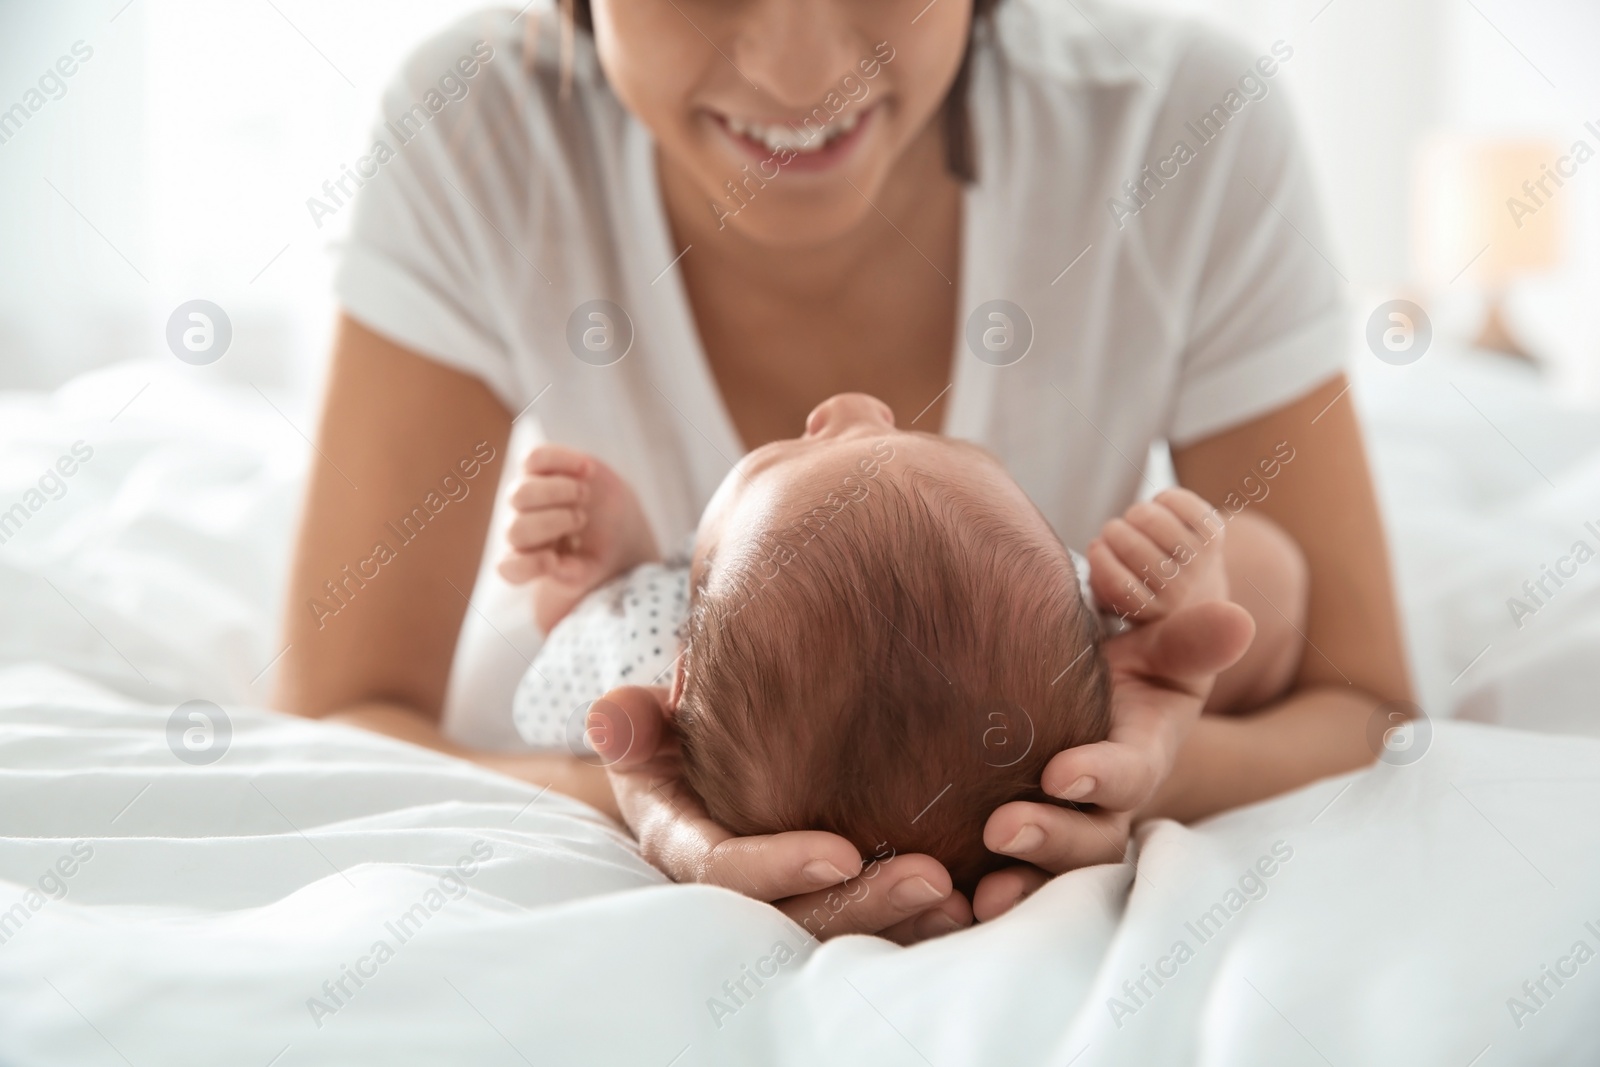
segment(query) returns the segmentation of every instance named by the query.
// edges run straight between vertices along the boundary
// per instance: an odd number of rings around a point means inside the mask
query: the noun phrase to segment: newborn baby
[[[1107,627],[1152,621],[1200,597],[1226,597],[1216,528],[1202,535],[1211,510],[1190,492],[1172,491],[1128,514],[1147,551],[1123,537],[1090,545],[1090,567],[1073,555],[995,458],[966,441],[895,429],[887,405],[861,394],[844,394],[813,410],[803,436],[753,450],[725,479],[702,516],[689,561],[664,564],[636,497],[615,473],[594,458],[551,445],[534,450],[512,500],[519,512],[502,572],[511,581],[535,580],[535,621],[550,638],[519,687],[513,710],[520,733],[535,746],[579,746],[588,704],[616,684],[670,685],[669,712],[682,747],[686,777],[714,819],[737,835],[820,828],[848,837],[865,855],[920,852],[944,862],[956,886],[969,893],[982,875],[1012,861],[986,850],[981,836],[988,813],[1017,798],[1059,804],[1038,787],[1043,767],[1056,752],[1106,736],[1110,678],[1098,645]]]

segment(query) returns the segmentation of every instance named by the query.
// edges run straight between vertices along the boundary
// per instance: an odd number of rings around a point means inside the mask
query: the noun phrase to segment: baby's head
[[[739,835],[817,828],[844,835],[865,854],[922,852],[941,860],[963,891],[1007,860],[985,849],[981,834],[989,813],[1011,799],[1050,800],[1037,785],[1046,762],[1061,749],[1102,739],[1108,728],[1109,681],[1094,613],[1084,604],[1071,558],[1040,513],[994,458],[971,444],[896,429],[886,404],[859,394],[844,394],[813,410],[803,437],[773,443],[751,453],[724,482],[702,519],[693,562],[691,615],[671,703],[689,780],[715,820]]]

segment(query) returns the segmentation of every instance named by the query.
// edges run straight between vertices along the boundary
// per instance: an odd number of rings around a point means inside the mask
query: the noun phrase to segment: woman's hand
[[[973,913],[982,922],[1004,913],[1054,875],[1083,866],[1120,860],[1125,854],[1133,819],[1169,777],[1179,749],[1200,711],[1217,673],[1236,662],[1249,647],[1255,627],[1246,609],[1230,602],[1208,601],[1179,610],[1166,619],[1113,638],[1103,645],[1112,676],[1112,726],[1107,740],[1062,751],[1045,767],[1041,786],[1049,795],[1096,806],[1090,811],[1019,801],[998,808],[985,824],[985,846],[1033,865],[997,871],[981,880],[972,900]]]
[[[866,864],[848,839],[823,831],[794,831],[738,839],[709,818],[698,797],[683,783],[677,737],[666,727],[663,689],[625,687],[613,690],[590,708],[588,738],[607,768],[622,816],[638,837],[645,859],[677,881],[719,885],[771,903],[820,940],[847,933],[878,934],[905,945],[970,925],[973,912],[941,864],[930,856],[881,854]]]

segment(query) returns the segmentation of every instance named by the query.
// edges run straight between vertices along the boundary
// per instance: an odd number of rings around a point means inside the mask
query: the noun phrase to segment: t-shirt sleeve
[[[1199,151],[1212,157],[1191,207],[1210,229],[1209,238],[1198,245],[1200,260],[1168,436],[1173,445],[1187,444],[1269,412],[1304,395],[1345,368],[1350,332],[1343,300],[1344,280],[1324,228],[1310,167],[1285,90],[1281,55],[1274,58],[1276,78],[1262,78],[1254,66],[1261,57],[1213,40],[1192,53],[1178,82],[1186,91],[1174,94],[1178,108],[1193,117],[1232,92],[1245,104],[1218,136]],[[1245,91],[1258,92],[1264,85],[1266,94],[1252,101]],[[1240,79],[1253,72],[1257,76],[1241,88]]]
[[[495,313],[499,252],[489,243],[516,226],[512,198],[494,193],[504,185],[495,180],[506,159],[483,160],[487,143],[503,158],[508,147],[490,137],[494,110],[504,105],[497,68],[518,61],[486,41],[453,32],[435,39],[413,55],[385,93],[368,149],[349,169],[367,177],[355,193],[347,236],[340,244],[333,288],[343,310],[368,328],[417,353],[481,379],[514,412],[526,402],[505,342],[503,320]],[[454,76],[446,85],[466,95],[454,98],[440,92],[441,79]],[[462,77],[461,72],[476,67],[475,77]]]

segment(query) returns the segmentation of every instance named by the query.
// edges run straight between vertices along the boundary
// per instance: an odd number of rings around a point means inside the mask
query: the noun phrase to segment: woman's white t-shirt
[[[1256,55],[1190,21],[1085,2],[1002,0],[992,33],[979,33],[969,94],[978,178],[964,193],[956,350],[943,432],[980,443],[998,455],[1069,546],[1079,547],[1137,497],[1152,442],[1189,443],[1277,408],[1342,370],[1347,339],[1338,274],[1329,261],[1311,175],[1281,83],[1292,45]],[[679,544],[744,448],[707,367],[677,263],[698,250],[673,247],[660,198],[652,138],[607,88],[588,38],[578,35],[568,96],[563,100],[556,26],[546,4],[517,19],[508,11],[472,16],[431,40],[413,56],[386,95],[372,150],[355,169],[361,181],[335,287],[348,314],[402,346],[478,377],[543,437],[594,453],[635,486],[662,544]],[[467,743],[515,747],[508,700],[531,652],[526,600],[481,579],[478,598],[502,608],[470,613],[446,712],[446,730]]]

